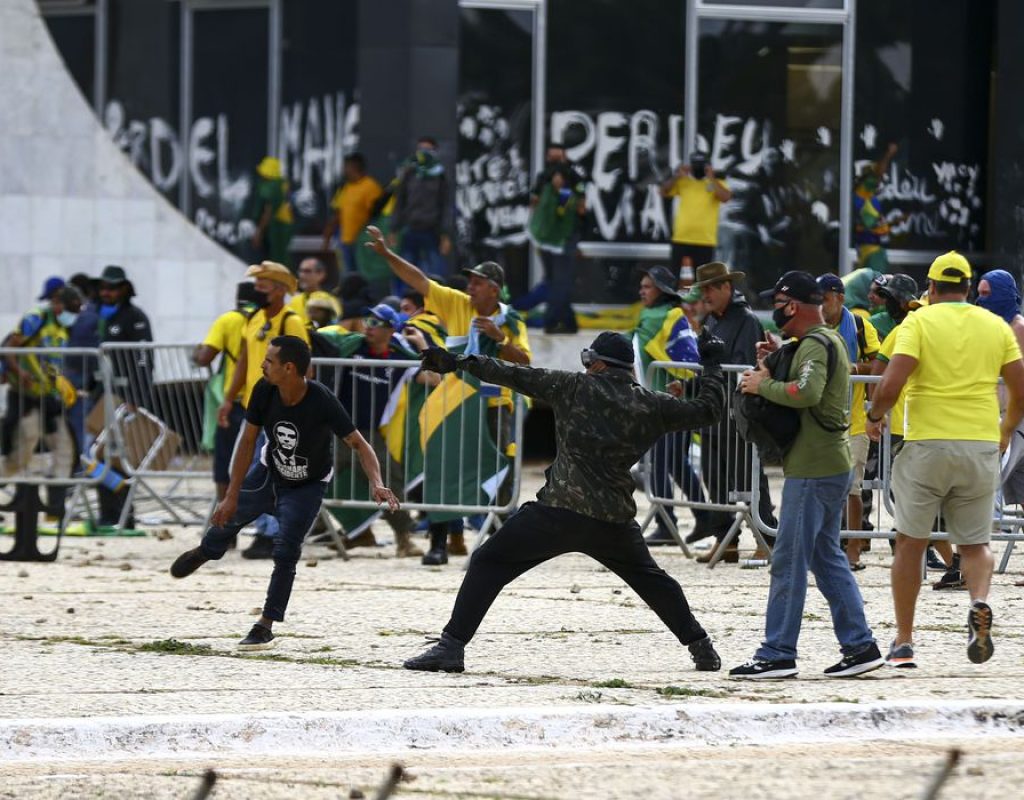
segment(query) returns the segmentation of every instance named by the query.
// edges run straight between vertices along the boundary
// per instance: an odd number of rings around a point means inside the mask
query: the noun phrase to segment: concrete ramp
[[[210,240],[160,196],[111,141],[68,73],[33,0],[3,0],[0,4],[0,285],[0,327],[6,332],[34,303],[45,277],[55,274],[67,277],[78,270],[96,276],[107,263],[124,265],[138,292],[137,302],[149,315],[158,341],[197,340],[211,321],[232,305],[234,284],[242,275],[244,264]]]

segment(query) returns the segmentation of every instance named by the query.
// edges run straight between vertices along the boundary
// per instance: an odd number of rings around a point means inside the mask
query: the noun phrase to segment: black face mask
[[[772,319],[778,329],[781,331],[784,327],[793,317],[786,315],[785,310],[787,308],[788,304],[787,305],[779,307],[773,309],[772,315]]]
[[[267,308],[270,304],[269,296],[266,292],[254,291],[253,301],[257,308]]]
[[[891,297],[886,297],[885,302],[885,308],[894,321],[899,322],[905,318],[906,312],[899,301]]]

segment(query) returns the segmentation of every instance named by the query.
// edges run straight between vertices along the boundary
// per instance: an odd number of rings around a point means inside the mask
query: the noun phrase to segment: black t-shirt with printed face
[[[307,391],[301,402],[291,407],[282,402],[278,388],[261,378],[254,387],[246,413],[246,421],[263,429],[268,439],[260,460],[269,467],[275,482],[292,485],[329,480],[333,473],[333,436],[343,438],[356,431],[352,421],[338,400],[326,387],[315,381],[307,381]]]

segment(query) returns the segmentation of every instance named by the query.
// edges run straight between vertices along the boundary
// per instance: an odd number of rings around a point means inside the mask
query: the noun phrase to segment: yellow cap
[[[262,177],[266,179],[280,179],[283,175],[282,165],[280,160],[270,156],[263,158],[257,167],[257,173]]]
[[[934,259],[927,274],[928,279],[941,282],[958,282],[964,279],[970,279],[972,273],[970,265],[965,257],[955,251],[950,251]]]
[[[920,298],[915,300],[910,301],[908,305],[911,310],[915,310],[922,307],[930,305],[929,294],[927,291],[920,295]]]

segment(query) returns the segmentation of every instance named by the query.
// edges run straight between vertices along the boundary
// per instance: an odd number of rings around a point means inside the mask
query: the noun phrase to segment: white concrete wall
[[[243,274],[244,264],[207,238],[160,195],[111,142],[65,68],[33,0],[1,0],[0,5],[0,330],[9,330],[23,313],[33,306],[44,279],[52,273],[66,277],[79,271],[96,276],[109,262],[123,266],[137,289],[137,304],[149,314],[157,341],[194,341],[202,336],[212,319],[232,305],[235,284]]]

